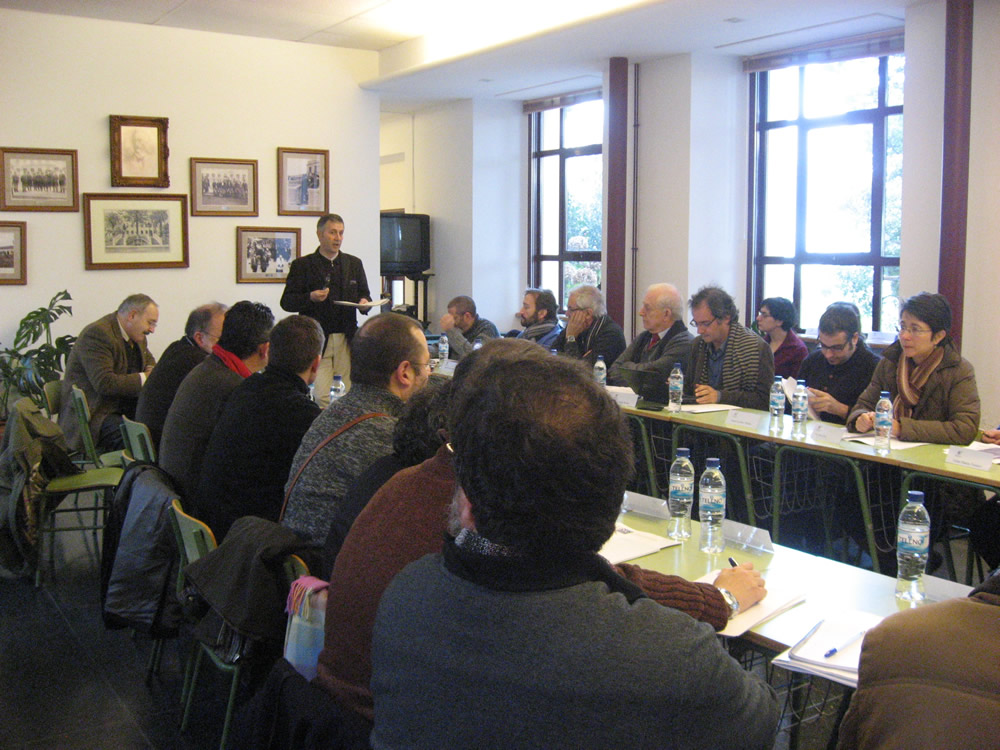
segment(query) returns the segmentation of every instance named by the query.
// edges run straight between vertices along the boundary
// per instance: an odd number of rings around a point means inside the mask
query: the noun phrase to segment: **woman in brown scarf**
[[[901,440],[960,445],[967,445],[976,437],[980,419],[980,404],[973,366],[959,354],[948,334],[951,323],[951,307],[943,295],[924,292],[907,299],[901,310],[898,340],[888,347],[874,372],[871,382],[851,410],[847,424],[849,429],[865,433],[873,427],[875,406],[882,390],[888,391],[893,403],[893,421],[892,436]]]

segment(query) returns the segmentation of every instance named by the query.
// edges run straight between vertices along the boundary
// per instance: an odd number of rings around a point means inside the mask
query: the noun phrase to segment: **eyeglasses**
[[[415,369],[418,368],[426,368],[430,366],[430,361],[422,363],[414,362],[411,361],[410,363]]]
[[[765,318],[772,317],[770,313],[767,311],[762,310],[757,313],[757,318]]]
[[[573,307],[569,306],[568,305],[566,309],[568,313],[572,313],[580,311],[586,311],[590,308]]]
[[[912,336],[916,336],[924,334],[930,334],[931,330],[929,329],[921,328],[915,325],[906,326],[898,325],[894,327],[898,335],[899,334],[907,333]]]
[[[818,345],[821,351],[829,351],[837,353],[843,352],[851,342],[848,341],[841,344],[835,345],[826,345],[821,342],[818,342]]]
[[[720,319],[717,317],[713,317],[712,319],[705,321],[697,321],[693,319],[689,321],[689,326],[694,327],[700,330],[707,328]]]

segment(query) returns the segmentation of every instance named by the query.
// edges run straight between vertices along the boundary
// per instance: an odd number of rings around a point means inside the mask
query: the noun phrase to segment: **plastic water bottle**
[[[473,343],[472,350],[475,351],[481,349],[483,345],[483,341],[481,337],[476,337]]]
[[[442,333],[438,340],[438,357],[442,362],[446,362],[449,358],[450,344],[447,335]]]
[[[792,399],[792,415],[793,421],[792,438],[804,438],[806,434],[806,425],[808,418],[808,393],[805,385],[805,381],[800,379],[797,383]]]
[[[668,388],[669,396],[668,411],[673,412],[680,412],[682,407],[684,383],[684,376],[682,367],[680,362],[676,362],[670,373],[668,381]]]
[[[329,394],[329,399],[331,404],[336,400],[342,397],[346,392],[346,388],[341,375],[334,375]]]
[[[723,521],[725,516],[726,496],[725,479],[719,467],[719,458],[707,458],[706,468],[701,476],[699,484],[699,516],[701,531],[700,550],[710,554],[718,554],[724,551]]]
[[[884,456],[890,453],[891,445],[890,441],[893,409],[888,391],[882,391],[875,409],[874,432],[875,430],[874,449],[878,455]]]
[[[929,515],[923,503],[925,493],[917,491],[909,491],[907,503],[900,514],[897,527],[897,570],[896,597],[903,600],[915,602],[925,599],[923,576],[928,558],[930,542],[930,522]]]
[[[675,459],[669,468],[669,495],[666,503],[670,518],[668,529],[668,536],[673,539],[684,540],[691,536],[690,517],[694,496],[694,485],[695,477],[694,468],[689,458],[689,448],[678,448]]]
[[[769,423],[769,430],[773,433],[781,432],[783,428],[783,418],[785,406],[785,395],[781,375],[776,375],[770,390],[769,405],[770,418]]]
[[[599,355],[594,365],[593,369],[595,382],[599,385],[603,386],[606,385],[607,377],[607,367],[603,355]]]

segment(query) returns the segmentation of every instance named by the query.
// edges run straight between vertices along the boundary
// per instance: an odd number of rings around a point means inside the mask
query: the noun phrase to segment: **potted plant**
[[[46,306],[30,311],[20,321],[12,346],[0,350],[0,417],[5,421],[14,396],[28,396],[40,407],[45,407],[44,382],[60,379],[65,363],[76,337],[69,334],[52,339],[51,324],[65,314],[72,315],[71,306],[64,303],[72,298],[66,289],[57,293]]]

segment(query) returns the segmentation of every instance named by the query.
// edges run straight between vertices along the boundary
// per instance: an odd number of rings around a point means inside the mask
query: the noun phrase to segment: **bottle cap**
[[[676,452],[676,458],[690,458],[690,450],[687,448],[679,447]]]
[[[889,396],[889,392],[887,391],[881,391],[880,396],[880,398],[888,398]]]
[[[924,500],[924,493],[921,491],[914,491],[910,490],[912,491],[908,491],[908,495],[907,500],[911,503],[918,503],[923,504]]]
[[[675,368],[682,368],[682,364],[679,362],[675,362],[674,365]]]
[[[803,379],[799,379],[798,381],[797,379],[797,385],[800,385],[805,386],[805,382],[807,382]]]
[[[778,375],[775,375],[774,378],[774,382],[776,383],[780,383],[782,380],[782,376]]]
[[[719,468],[720,462],[720,458],[706,458],[706,468],[709,469]]]
[[[604,361],[604,356],[602,355],[598,355],[597,358],[598,361]]]

